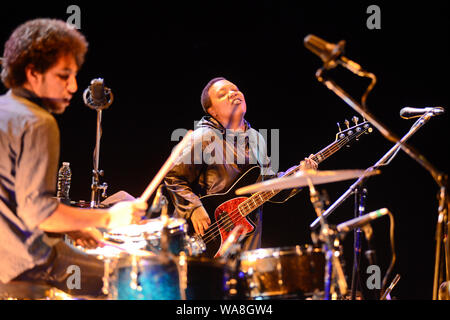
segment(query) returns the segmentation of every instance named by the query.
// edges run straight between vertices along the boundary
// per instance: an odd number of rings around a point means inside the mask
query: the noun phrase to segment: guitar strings
[[[222,217],[215,222],[209,226],[208,230],[202,237],[205,243],[207,243],[214,239],[218,235],[220,234],[220,227],[225,229],[230,227],[244,218],[247,214],[242,215],[239,210],[241,206],[246,206],[250,209],[249,213],[258,207],[266,201],[281,191],[279,190],[274,190],[270,191],[256,193],[242,202],[232,211],[226,216]],[[253,199],[258,195],[261,199],[261,194],[263,198],[260,204],[252,206],[248,204],[251,200],[254,203]],[[221,225],[219,224],[228,218],[230,220]]]
[[[241,206],[245,206],[250,209],[249,213],[257,208],[262,204],[256,205],[252,205],[250,201],[254,203],[253,198],[261,193],[256,193],[249,198],[238,205],[237,208],[228,214],[229,221],[228,221],[222,226],[224,229],[229,228],[234,225],[241,220],[244,219],[247,214],[243,215],[238,211]],[[211,241],[215,238],[220,234],[220,228],[219,224],[224,221],[223,220],[227,219],[227,215],[218,220],[208,228],[208,230],[202,237],[205,243],[209,243]],[[340,147],[334,151],[329,151],[325,150],[323,153],[326,158],[340,148]],[[329,148],[328,150],[336,149],[335,148],[340,143],[336,143],[336,144]],[[278,193],[279,191],[272,195],[268,199],[269,199]],[[274,192],[274,189],[265,194]],[[297,168],[290,173],[291,174],[297,170]],[[267,199],[264,199],[264,203]],[[328,155],[325,154],[328,152]]]
[[[246,206],[251,210],[247,213],[250,213],[261,205],[262,203],[257,205],[253,205],[249,202],[252,200],[254,204],[253,198],[258,195],[263,194],[265,196],[269,193],[275,193],[268,198],[263,200],[263,203],[282,190],[262,192],[256,193],[238,205],[237,208],[228,214],[229,221],[228,221],[222,226],[224,229],[229,228],[234,225],[241,220],[245,218],[247,214],[242,215],[239,210],[239,207],[242,205]],[[319,155],[324,160],[334,153],[340,149],[352,139],[356,136],[362,134],[367,130],[362,130],[364,131],[356,132],[346,137],[330,146],[325,148],[325,150],[319,152],[311,158],[319,160]],[[227,215],[219,219],[208,228],[206,233],[201,237],[205,243],[208,243],[217,237],[220,233],[220,227],[219,223],[223,222],[223,220],[227,219]],[[293,173],[299,169],[297,168],[290,172],[289,175]]]
[[[243,215],[239,212],[239,208],[242,204],[246,206],[250,209],[249,213],[258,208],[261,204],[253,206],[249,204],[251,199],[254,203],[253,198],[261,193],[256,193],[249,198],[238,205],[237,208],[228,214],[229,221],[221,227],[225,228],[229,228],[236,223],[232,220],[238,220],[235,222],[238,222],[244,218],[247,214]],[[316,156],[322,153],[324,157],[322,161],[334,153],[338,150],[350,140],[350,138],[353,139],[355,135],[360,135],[365,132],[365,130],[360,132],[356,132],[348,137],[345,137],[349,139],[343,139],[337,142],[331,146],[325,148],[326,150],[318,152],[313,158],[319,158]],[[208,243],[215,238],[220,234],[220,228],[219,223],[228,218],[226,217],[221,218],[211,225],[208,230],[202,237],[205,243]],[[268,198],[269,199],[275,195],[282,190],[278,190],[275,194]],[[274,190],[266,192],[264,194],[275,192]],[[294,169],[290,174],[296,171],[298,169]],[[266,198],[264,202],[267,200]]]
[[[263,203],[275,195],[277,192],[273,195],[266,197],[268,193],[276,192],[274,191],[270,191],[263,193],[265,194],[261,204],[252,206],[246,203],[251,201],[257,195],[259,195],[259,193],[253,195],[239,204],[236,209],[235,209],[228,214],[229,221],[222,225],[218,225],[224,220],[228,218],[226,217],[221,218],[214,223],[210,225],[207,231],[202,237],[205,243],[209,243],[211,241],[215,238],[220,234],[220,227],[225,229],[230,227],[234,225],[244,219],[247,214],[243,215],[239,212],[239,208],[243,205],[250,209],[248,212],[251,212],[257,208]]]

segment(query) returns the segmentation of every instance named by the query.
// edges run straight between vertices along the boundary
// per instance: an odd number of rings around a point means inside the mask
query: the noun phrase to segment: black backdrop
[[[165,161],[176,142],[171,140],[171,133],[178,128],[192,129],[194,121],[201,118],[200,94],[203,87],[212,77],[223,76],[236,83],[245,94],[248,108],[246,119],[257,129],[279,129],[280,171],[287,168],[332,142],[337,131],[336,122],[349,119],[357,113],[315,79],[314,75],[322,62],[302,45],[304,36],[314,34],[334,43],[346,39],[346,55],[377,76],[378,82],[368,99],[369,110],[398,136],[404,135],[413,123],[399,118],[399,110],[405,106],[448,106],[448,69],[449,29],[448,9],[444,1],[414,2],[396,1],[396,6],[378,1],[353,3],[324,1],[306,5],[287,1],[265,1],[241,2],[167,2],[163,4],[118,1],[114,2],[72,2],[22,4],[18,2],[5,4],[0,8],[0,41],[4,43],[14,28],[26,20],[39,17],[68,18],[67,7],[75,3],[81,8],[81,29],[90,44],[85,64],[78,75],[79,90],[65,114],[57,117],[61,132],[61,161],[69,161],[73,172],[71,198],[78,200],[89,200],[96,125],[96,112],[84,106],[81,95],[92,78],[102,77],[115,94],[115,102],[103,114],[103,134],[101,142],[100,168],[104,170],[109,195],[122,189],[138,197]],[[391,278],[398,273],[402,277],[392,294],[399,299],[431,299],[432,291],[438,187],[427,171],[401,151],[390,165],[384,168],[381,175],[372,178],[365,184],[368,190],[367,211],[388,207],[395,215],[395,240],[397,259]],[[307,192],[305,191],[282,205],[265,204],[263,247],[280,247],[311,243],[309,224],[316,218]],[[322,163],[320,169],[328,170],[365,168],[375,163],[392,145],[376,131]],[[409,140],[435,167],[444,172],[449,172],[448,113],[431,121]],[[384,276],[392,255],[389,243],[389,219],[384,218],[373,222],[379,264]],[[370,82],[342,69],[330,72],[333,79],[358,100]],[[336,224],[354,217],[353,198],[350,198],[330,216],[329,222]],[[368,30],[366,7],[375,3],[381,8],[381,30]],[[326,189],[333,203],[351,185],[351,181],[322,185],[318,189]],[[351,275],[353,235],[348,235],[344,242],[347,276]],[[366,278],[364,267],[360,274]]]

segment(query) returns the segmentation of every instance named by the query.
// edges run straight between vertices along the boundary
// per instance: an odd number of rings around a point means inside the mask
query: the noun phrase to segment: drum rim
[[[219,258],[213,258],[198,256],[200,257],[192,256],[186,256],[182,258],[189,262],[194,262],[207,263],[213,265],[219,265],[223,266],[228,265],[227,261],[225,259]],[[181,257],[179,257],[177,258],[181,259]]]
[[[240,254],[240,260],[246,260],[251,257],[255,256],[259,259],[263,259],[269,257],[288,255],[295,254],[300,255],[306,253],[318,252],[322,252],[322,248],[311,244],[302,244],[304,245],[289,246],[266,248],[262,248],[251,250],[246,251]]]
[[[180,266],[180,260],[184,259],[188,267],[193,264],[198,263],[211,266],[218,267],[228,270],[229,266],[225,259],[214,258],[204,257],[186,256],[182,256],[170,255],[166,257],[157,254],[149,256],[141,256],[128,253],[124,253],[117,257],[112,258],[111,260],[115,260],[117,264],[117,269],[120,269],[124,267],[130,267],[134,256],[137,260],[138,264],[142,262],[145,263],[153,263],[157,265],[164,265],[160,262],[167,262],[170,264],[174,263]]]
[[[108,231],[105,233],[109,236],[114,237],[144,238],[148,235],[155,235],[161,232],[161,229],[157,229],[149,231],[145,229],[146,224],[156,223],[161,224],[162,222],[160,218],[149,219],[146,223],[119,227]],[[181,231],[186,232],[188,225],[185,219],[180,218],[176,218],[170,217],[169,220],[169,232],[173,233],[181,229]],[[125,232],[131,226],[137,228],[137,231],[133,233]]]

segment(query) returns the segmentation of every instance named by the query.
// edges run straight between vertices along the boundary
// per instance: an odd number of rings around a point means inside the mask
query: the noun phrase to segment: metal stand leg
[[[352,275],[351,294],[351,300],[356,300],[356,292],[359,285],[360,260],[361,252],[361,234],[362,232],[360,228],[354,229],[354,255]],[[365,202],[367,191],[366,189],[361,190],[357,187],[355,194],[355,218],[359,217],[363,215],[365,210]]]
[[[341,297],[347,293],[347,284],[340,260],[339,252],[335,250],[336,243],[339,243],[338,234],[328,224],[323,217],[323,208],[324,204],[321,200],[311,181],[308,181],[311,201],[317,214],[320,219],[321,227],[319,238],[323,243],[323,247],[326,257],[325,275],[324,284],[324,300],[331,300],[332,294],[336,294],[337,298]]]
[[[325,245],[323,246],[326,256],[325,277],[324,284],[324,300],[331,300],[331,290],[333,274],[332,261],[332,250]]]
[[[449,270],[450,266],[448,264],[449,255],[448,248],[449,250],[448,241],[448,231],[447,227],[448,219],[448,209],[447,194],[446,189],[443,185],[440,190],[439,197],[439,212],[436,230],[436,240],[435,263],[434,273],[433,290],[433,300],[438,300],[439,287],[441,283],[445,281],[449,281]],[[443,279],[445,274],[445,280]]]

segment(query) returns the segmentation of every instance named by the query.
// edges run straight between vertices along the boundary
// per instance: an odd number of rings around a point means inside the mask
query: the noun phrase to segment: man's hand
[[[208,214],[203,206],[200,206],[194,210],[191,216],[191,221],[193,225],[194,229],[197,234],[203,235],[205,230],[208,228],[211,223],[210,219],[208,215]]]
[[[318,166],[318,165],[313,159],[312,161],[313,154],[312,154],[307,158],[300,162],[300,170],[309,170],[307,169],[317,170]]]
[[[107,226],[105,227],[108,229],[112,229],[117,227],[129,225],[133,224],[138,223],[145,214],[145,209],[146,211],[148,204],[139,198],[133,201],[126,201],[120,202],[108,209],[109,217],[110,218]]]
[[[76,231],[67,232],[66,234],[70,237],[76,246],[80,246],[87,249],[94,249],[98,247],[102,247],[104,246],[101,242],[103,238],[102,232],[95,228],[87,228],[82,230]]]

